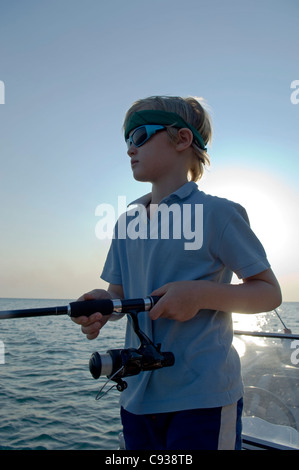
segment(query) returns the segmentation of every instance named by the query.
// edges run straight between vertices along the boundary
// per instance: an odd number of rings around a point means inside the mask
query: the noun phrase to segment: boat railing
[[[271,332],[255,331],[250,331],[234,330],[234,335],[243,335],[257,337],[266,337],[270,338],[287,339],[298,339],[299,341],[299,334],[286,333],[282,333],[276,332],[275,333]]]

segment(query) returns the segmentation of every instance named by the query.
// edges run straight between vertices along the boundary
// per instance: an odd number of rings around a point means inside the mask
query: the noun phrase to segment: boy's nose
[[[136,154],[137,150],[137,148],[132,142],[127,151],[128,156],[131,157]]]

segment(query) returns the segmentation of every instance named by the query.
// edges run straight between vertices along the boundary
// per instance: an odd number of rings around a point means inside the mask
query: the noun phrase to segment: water
[[[299,302],[284,302],[277,310],[278,315],[274,312],[276,311],[252,315],[250,314],[233,314],[234,326],[235,330],[259,331],[270,332],[275,332],[284,333],[284,327],[278,316],[279,315],[287,328],[290,329],[293,334],[299,334]]]
[[[100,337],[94,341],[88,341],[81,332],[79,327],[66,316],[1,320],[0,325],[0,339],[5,346],[5,363],[0,365],[0,450],[9,449],[42,449],[53,450],[74,449],[79,450],[118,449],[118,434],[121,430],[118,401],[120,392],[113,390],[99,401],[94,400],[105,379],[94,380],[89,373],[88,364],[90,355],[96,350],[103,353],[108,349],[122,348],[126,319],[106,324]],[[271,331],[283,331],[283,327],[275,313],[254,315],[234,315],[235,329],[245,329]],[[45,307],[69,304],[70,300],[0,299],[0,310]],[[284,303],[278,310],[283,320],[293,333],[299,333],[299,303]]]
[[[112,390],[106,397],[99,401],[95,401],[95,397],[105,378],[95,381],[89,373],[88,363],[90,355],[96,350],[103,353],[108,349],[121,347],[123,343],[125,319],[120,320],[117,325],[113,323],[105,325],[105,332],[100,339],[89,342],[81,332],[79,326],[75,324],[66,316],[13,319],[0,321],[0,340],[5,344],[5,364],[0,364],[0,449],[118,449],[118,434],[121,429],[118,404],[119,392]],[[68,305],[68,300],[54,300],[0,299],[0,310]]]

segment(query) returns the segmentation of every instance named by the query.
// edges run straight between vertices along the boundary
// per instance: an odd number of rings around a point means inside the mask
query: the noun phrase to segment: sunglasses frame
[[[126,138],[126,143],[128,148],[128,150],[133,143],[135,147],[141,147],[146,142],[155,134],[159,131],[161,130],[165,130],[165,126],[152,124],[144,124],[144,125],[137,127],[128,138],[127,140]],[[147,136],[139,145],[136,145],[134,141],[134,135],[140,128],[145,128]]]

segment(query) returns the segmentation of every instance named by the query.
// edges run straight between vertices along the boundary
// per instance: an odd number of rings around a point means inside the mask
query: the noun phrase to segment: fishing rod
[[[39,308],[0,311],[0,320],[5,319],[58,315],[67,315],[72,318],[76,318],[80,316],[89,316],[96,312],[100,312],[104,315],[114,314],[119,315],[133,311],[137,312],[148,311],[157,303],[160,297],[154,296],[149,296],[145,298],[129,299],[111,299],[91,300],[71,302],[68,305],[62,306]]]
[[[172,366],[175,361],[173,352],[161,352],[161,344],[154,344],[140,328],[138,321],[138,313],[144,311],[149,311],[158,301],[161,297],[153,296],[149,296],[145,298],[131,299],[109,299],[78,301],[63,306],[17,310],[0,311],[0,320],[5,319],[46,316],[55,315],[67,315],[73,318],[84,316],[89,316],[96,312],[100,312],[104,315],[108,315],[112,314],[117,315],[127,314],[131,317],[133,328],[140,341],[140,345],[138,349],[134,348],[122,349],[112,349],[103,354],[96,352],[92,354],[89,363],[89,368],[93,377],[97,379],[104,375],[108,377],[108,382],[112,381],[116,383],[109,390],[114,387],[121,392],[127,388],[127,382],[123,378],[138,374],[142,371],[150,371]],[[97,395],[96,399],[100,398],[108,392],[102,392],[106,385],[106,383]]]

